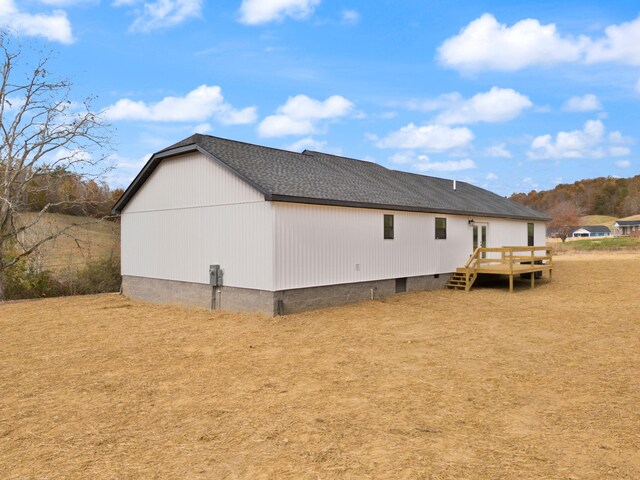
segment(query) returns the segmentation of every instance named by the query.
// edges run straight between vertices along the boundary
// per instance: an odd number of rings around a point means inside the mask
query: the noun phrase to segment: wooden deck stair
[[[552,260],[552,251],[550,247],[518,247],[486,248],[477,248],[470,257],[464,267],[458,268],[449,280],[446,286],[449,289],[469,291],[480,274],[508,275],[509,279],[509,289],[512,293],[514,275],[530,274],[531,285],[533,289],[535,281],[535,273],[540,272],[548,272],[551,280],[553,267]]]
[[[457,271],[453,273],[447,284],[445,288],[452,289],[469,291],[477,276],[474,271],[469,273],[469,280],[468,280],[465,272]]]

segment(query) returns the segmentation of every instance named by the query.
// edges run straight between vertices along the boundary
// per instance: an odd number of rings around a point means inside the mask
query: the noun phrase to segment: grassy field
[[[603,237],[601,238],[592,238],[576,240],[572,239],[564,243],[558,242],[553,243],[554,252],[570,252],[575,251],[579,252],[600,251],[607,251],[640,250],[640,237]]]
[[[199,311],[175,307],[142,305],[115,294],[0,304],[0,471],[3,479],[237,479],[389,478],[407,479],[640,479],[640,252],[559,256],[553,282],[542,280],[532,291],[523,280],[510,295],[504,282],[468,292],[442,291],[410,294],[355,305],[272,319],[257,315]]]
[[[616,217],[601,215],[589,215],[580,217],[580,221],[579,225],[582,226],[603,225],[608,226],[611,230],[616,220]]]
[[[106,257],[119,250],[119,225],[113,222],[95,222],[95,219],[58,214],[48,214],[39,223],[26,233],[28,239],[37,239],[45,237],[52,231],[56,231],[79,222],[87,222],[87,224],[71,227],[67,233],[47,243],[41,248],[39,253],[34,260],[40,263],[43,268],[56,271],[63,268],[84,266],[88,262]],[[27,222],[34,214],[28,213],[22,215]]]

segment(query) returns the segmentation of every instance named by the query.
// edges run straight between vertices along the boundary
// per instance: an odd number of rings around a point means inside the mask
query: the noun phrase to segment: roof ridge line
[[[210,138],[218,140],[221,140],[233,143],[237,143],[251,146],[261,148],[279,151],[297,155],[302,155],[303,152],[297,152],[281,148],[262,145],[257,144],[244,141],[237,140],[211,135],[197,133],[191,136],[198,136],[206,138]]]

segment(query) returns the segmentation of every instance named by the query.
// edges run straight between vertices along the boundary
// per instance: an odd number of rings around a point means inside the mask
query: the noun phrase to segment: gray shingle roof
[[[640,220],[617,220],[615,223],[619,226],[631,226],[640,225]]]
[[[458,182],[455,191],[451,180],[392,170],[372,162],[358,160],[312,151],[298,153],[219,138],[211,136],[196,134],[155,154],[114,206],[114,211],[120,212],[157,165],[165,157],[195,148],[214,157],[264,194],[268,200],[402,210],[540,220],[548,220],[546,216],[534,210],[488,191],[464,182]]]
[[[591,233],[611,233],[611,231],[608,227],[604,226],[585,226],[581,227],[578,227],[585,230]]]

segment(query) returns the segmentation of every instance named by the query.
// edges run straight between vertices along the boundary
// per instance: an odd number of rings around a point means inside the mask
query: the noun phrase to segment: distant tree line
[[[532,190],[528,193],[514,193],[510,198],[517,202],[553,216],[560,209],[565,216],[570,209],[578,216],[589,215],[606,215],[620,218],[640,214],[640,175],[629,178],[623,178],[603,177],[581,180],[571,184],[559,184],[553,190],[539,191]]]
[[[123,192],[123,189],[111,189],[105,181],[89,178],[85,175],[81,175],[62,168],[57,168],[50,171],[42,171],[26,186],[22,200],[23,210],[39,212],[48,205],[47,211],[51,213],[58,213],[70,215],[102,218],[109,215],[113,205]]]

